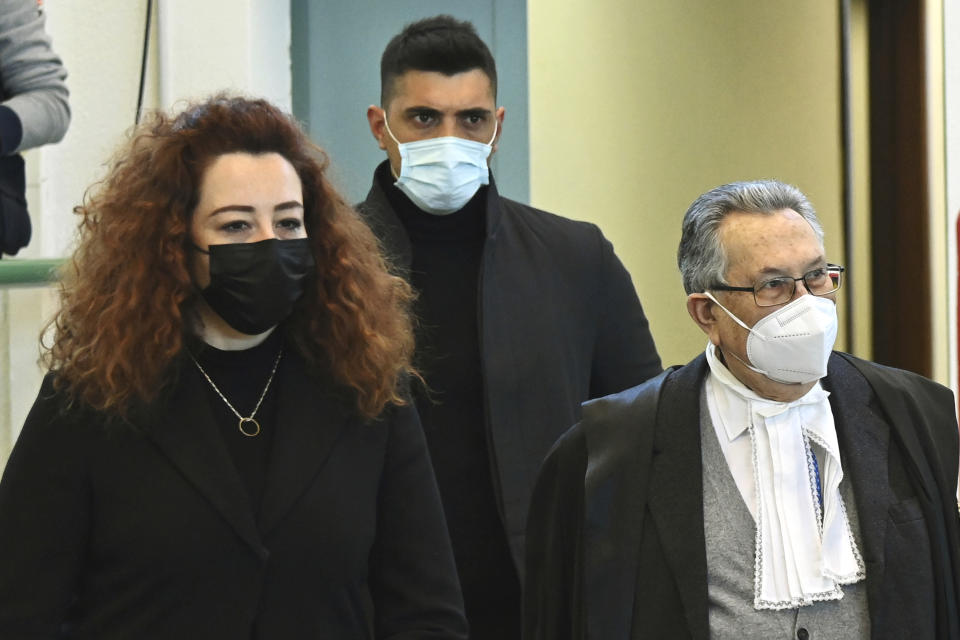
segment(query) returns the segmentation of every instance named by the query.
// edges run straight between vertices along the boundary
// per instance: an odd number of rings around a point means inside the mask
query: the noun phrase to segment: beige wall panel
[[[842,262],[839,12],[832,3],[797,3],[787,0],[726,0],[721,3],[704,0],[530,0],[529,9],[531,160],[531,200],[535,206],[600,224],[634,278],[665,365],[684,362],[702,350],[706,339],[688,317],[675,257],[683,212],[700,193],[721,183],[749,178],[775,178],[796,184],[811,198],[825,224],[828,258]]]

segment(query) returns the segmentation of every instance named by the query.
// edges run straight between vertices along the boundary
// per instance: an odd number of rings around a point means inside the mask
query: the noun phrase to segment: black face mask
[[[261,242],[211,245],[208,252],[196,247],[198,251],[209,254],[210,284],[200,292],[205,301],[226,323],[239,332],[250,335],[259,334],[276,325],[290,314],[294,304],[303,293],[306,278],[313,273],[314,261],[308,238],[287,240],[269,239]]]

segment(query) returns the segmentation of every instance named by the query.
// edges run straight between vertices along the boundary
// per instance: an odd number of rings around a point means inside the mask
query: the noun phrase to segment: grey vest
[[[773,639],[824,640],[870,638],[870,631],[865,581],[843,587],[844,597],[840,600],[820,602],[809,606],[775,611],[754,609],[755,523],[729,470],[707,408],[705,393],[701,390],[701,440],[702,448],[704,526],[707,564],[710,637],[717,640]],[[849,482],[841,481],[840,489],[858,548],[863,549],[853,495]]]

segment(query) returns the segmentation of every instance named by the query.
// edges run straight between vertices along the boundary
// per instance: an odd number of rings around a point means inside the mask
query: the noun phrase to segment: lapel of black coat
[[[667,563],[674,575],[692,638],[706,640],[709,634],[706,558],[703,512],[702,468],[700,434],[700,392],[707,369],[705,356],[701,355],[668,379],[661,397],[654,440],[651,470],[649,507],[657,529]]]
[[[900,452],[900,462],[909,478],[925,519],[932,553],[932,578],[935,588],[936,632],[937,638],[960,638],[960,618],[957,594],[960,590],[960,533],[955,509],[956,501],[954,473],[945,474],[939,459],[941,455],[951,456],[938,448],[931,434],[944,428],[956,429],[953,397],[949,391],[913,374],[884,367],[844,354],[837,354],[834,359],[856,378],[872,389],[878,419],[888,426],[887,454],[894,448]],[[886,566],[891,566],[910,554],[899,552],[911,541],[889,536],[879,551]],[[870,598],[872,624],[877,628],[876,617],[882,613],[896,609],[898,595],[888,599]],[[868,596],[881,590],[882,574],[874,577],[872,586],[868,567]],[[952,455],[956,455],[954,439],[939,442],[951,448]],[[955,463],[951,461],[948,468],[956,469]],[[887,505],[895,499],[890,493]]]
[[[375,171],[372,185],[365,200],[357,205],[357,210],[379,240],[382,250],[395,270],[407,279],[412,260],[412,249],[409,237],[401,221],[394,211],[378,180],[378,175],[383,171],[389,171],[388,161],[384,161]]]
[[[327,461],[337,441],[346,429],[360,427],[345,393],[336,392],[337,387],[330,379],[321,379],[308,373],[302,359],[292,352],[287,355],[279,392],[278,428],[270,458],[259,521],[261,534],[266,537],[295,506]]]
[[[702,468],[700,434],[700,392],[708,367],[702,355],[668,379],[660,402],[654,446],[650,485],[650,508],[666,558],[676,580],[692,637],[707,640],[709,633],[706,563],[702,497]],[[884,420],[876,414],[870,403],[871,393],[862,376],[843,360],[833,356],[826,385],[831,392],[831,403],[836,421],[845,474],[852,482],[864,543],[864,559],[874,570],[867,569],[868,593],[876,593],[883,574],[885,524],[890,501],[889,492],[877,491],[877,486],[886,487],[889,428]],[[871,609],[877,603],[871,597]]]
[[[166,396],[148,411],[145,433],[193,486],[201,493],[242,539],[260,555],[264,553],[248,494],[221,438],[202,386],[186,371],[181,371],[179,381]]]
[[[335,394],[333,384],[322,385],[306,372],[302,359],[293,352],[288,352],[278,380],[278,429],[274,439],[263,498],[259,527],[250,498],[219,434],[203,388],[189,375],[185,375],[166,398],[151,410],[145,431],[147,435],[182,474],[210,503],[242,539],[260,555],[266,554],[262,540],[294,506],[326,461],[337,440],[346,428],[356,427],[345,402]]]
[[[391,205],[378,180],[378,175],[382,172],[389,171],[387,160],[376,168],[372,185],[364,201],[357,204],[356,208],[379,240],[383,250],[392,264],[406,277],[412,261],[412,249],[410,240],[405,228]],[[495,241],[503,214],[494,178],[491,171],[486,197],[486,242],[491,248]]]
[[[882,583],[886,560],[886,530],[889,509],[893,498],[889,490],[888,465],[890,437],[890,428],[873,399],[873,393],[863,376],[845,360],[833,354],[828,365],[828,376],[823,382],[824,388],[830,391],[830,402],[836,427],[844,475],[852,485],[863,547],[861,551],[866,567],[868,601],[871,612],[878,612],[897,603],[881,603],[877,599]]]
[[[587,600],[588,634],[590,638],[628,638],[631,630],[640,551],[648,492],[649,469],[659,396],[668,371],[640,385],[611,396],[584,403],[581,427],[585,436],[588,458],[584,481],[584,521],[583,525],[585,572],[584,592]]]

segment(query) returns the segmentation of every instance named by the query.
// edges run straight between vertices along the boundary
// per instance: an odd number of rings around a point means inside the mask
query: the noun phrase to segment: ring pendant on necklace
[[[282,348],[276,358],[270,375],[254,409],[249,417],[243,417],[234,407],[224,395],[192,354],[189,354],[194,363],[204,377],[214,390],[238,419],[238,429],[245,437],[257,437],[261,432],[261,427],[255,416],[260,407],[271,384],[283,353]]]

